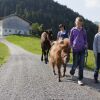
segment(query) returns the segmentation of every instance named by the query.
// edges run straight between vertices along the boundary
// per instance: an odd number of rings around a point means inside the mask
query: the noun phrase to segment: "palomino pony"
[[[46,65],[48,61],[48,54],[51,47],[52,33],[52,31],[50,30],[47,31],[43,32],[41,36],[41,46],[42,52],[41,61],[43,61],[43,57],[44,58]]]
[[[55,67],[57,67],[58,70],[59,82],[61,82],[61,78],[60,80],[61,76],[61,66],[63,65],[64,68],[63,73],[63,78],[65,76],[67,63],[69,62],[70,56],[70,43],[69,39],[65,39],[61,41],[59,41],[59,40],[55,42],[53,46],[52,46],[50,51],[49,62],[52,67],[53,67],[53,71],[54,75],[56,75],[55,71]]]

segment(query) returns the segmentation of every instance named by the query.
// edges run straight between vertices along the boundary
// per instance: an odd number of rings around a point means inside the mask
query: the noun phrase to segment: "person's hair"
[[[100,32],[100,23],[98,26],[98,32]]]
[[[83,17],[77,17],[75,20],[75,25],[77,21],[82,22],[84,25],[84,21]]]
[[[60,23],[59,28],[62,28],[62,26],[65,30],[65,25],[61,24]]]

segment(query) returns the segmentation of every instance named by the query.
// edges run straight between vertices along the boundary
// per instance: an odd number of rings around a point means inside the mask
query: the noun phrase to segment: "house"
[[[17,15],[13,14],[14,15],[10,15],[1,19],[0,22],[0,36],[11,35],[12,34],[16,34],[29,35],[29,33],[31,29],[31,22],[30,22],[27,20]]]

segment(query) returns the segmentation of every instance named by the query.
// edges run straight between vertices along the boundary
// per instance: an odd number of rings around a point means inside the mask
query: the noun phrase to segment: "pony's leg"
[[[47,60],[46,51],[42,52],[44,53],[45,64],[47,64]]]
[[[53,72],[55,76],[56,74],[55,69],[55,65],[53,64],[52,63],[53,68]]]
[[[56,66],[58,67],[58,74],[59,82],[61,82],[61,78],[60,80],[61,76],[61,67],[60,66]]]
[[[63,77],[65,77],[66,69],[66,64],[63,64],[64,69],[63,72]]]
[[[48,58],[49,50],[47,50],[47,61],[48,63]]]
[[[41,61],[43,61],[43,49],[42,52]]]

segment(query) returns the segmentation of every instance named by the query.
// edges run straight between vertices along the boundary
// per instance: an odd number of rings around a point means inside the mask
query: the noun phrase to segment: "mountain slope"
[[[64,23],[66,25],[68,32],[74,25],[74,21],[77,16],[79,16],[79,14],[73,11],[65,6],[63,6],[52,0],[0,0],[0,17],[3,17],[13,13],[16,13],[21,16],[26,18],[32,22],[34,23],[37,22],[44,25],[44,29],[51,28],[53,29],[55,34],[54,35],[56,38],[56,34],[58,30],[58,26],[60,23]],[[89,48],[92,49],[92,44],[94,35],[97,31],[97,26],[93,23],[91,21],[85,20],[85,24],[87,31],[88,34]]]

